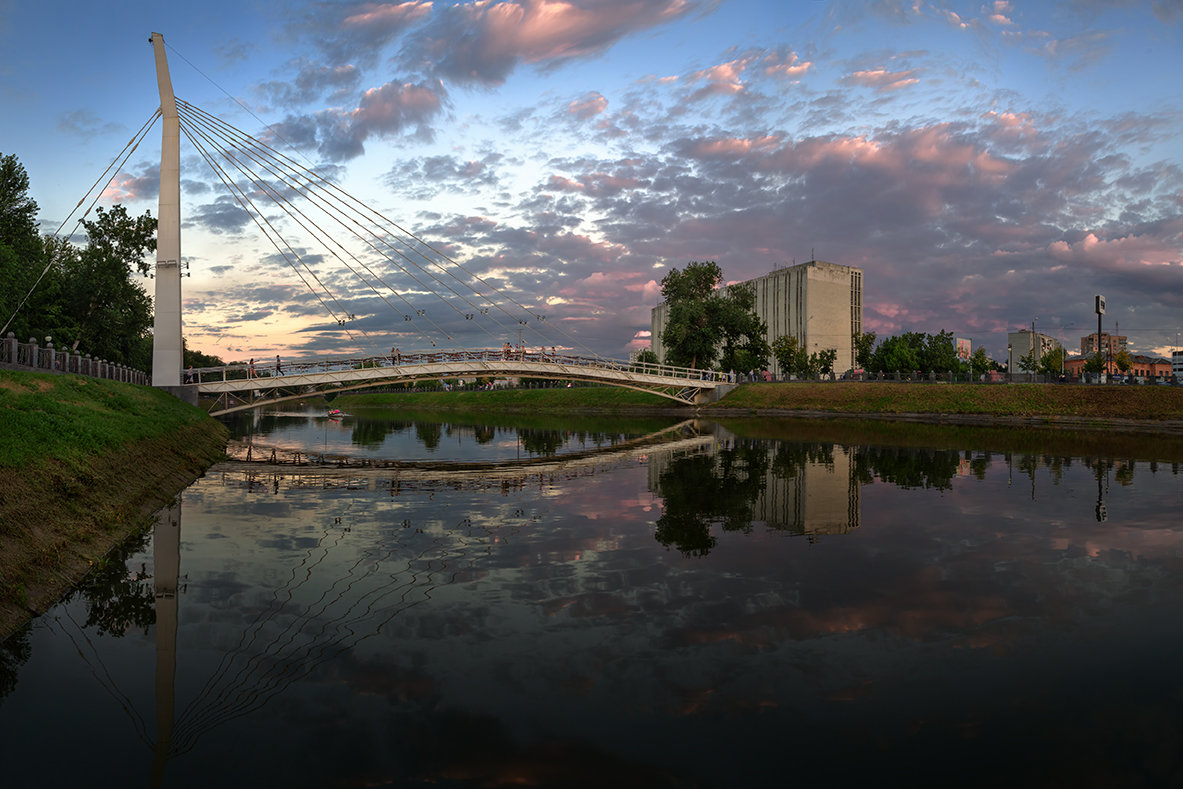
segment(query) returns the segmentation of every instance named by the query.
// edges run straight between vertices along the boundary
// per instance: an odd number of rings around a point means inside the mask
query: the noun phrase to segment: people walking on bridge
[[[255,364],[255,359],[251,358],[248,365],[248,378],[252,379],[256,377]]]
[[[187,371],[185,384],[192,384],[194,381],[194,370],[193,365],[190,365]]]
[[[391,356],[392,364],[396,365],[401,365],[402,361],[401,352],[399,348],[393,347],[391,352]]]
[[[276,375],[282,377],[283,373],[280,356],[278,354],[276,357],[275,367]]]

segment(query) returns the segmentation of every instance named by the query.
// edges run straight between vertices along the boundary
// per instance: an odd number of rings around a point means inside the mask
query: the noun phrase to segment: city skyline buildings
[[[303,160],[518,298],[540,298],[551,320],[597,351],[618,357],[648,344],[649,316],[666,272],[694,260],[716,260],[730,282],[749,280],[815,256],[867,272],[864,328],[882,337],[909,331],[949,331],[1002,358],[1008,333],[1038,317],[1037,331],[1066,340],[1095,328],[1091,297],[1107,293],[1106,332],[1119,324],[1134,351],[1168,356],[1183,322],[1183,162],[1180,99],[1167,78],[1183,64],[1183,3],[949,3],[909,2],[791,4],[733,0],[585,1],[211,4],[190,8],[131,2],[104,9],[49,0],[35,5],[0,1],[0,38],[9,56],[0,71],[0,152],[15,155],[27,169],[44,230],[51,232],[158,103],[148,34],[164,34],[178,96]],[[185,335],[191,347],[228,358],[360,353],[385,347],[399,326],[345,274],[335,279],[374,348],[356,348],[265,243],[199,158],[182,142],[182,176]],[[155,213],[158,135],[152,134],[107,190],[104,202]],[[51,30],[53,45],[36,42],[29,30]]]

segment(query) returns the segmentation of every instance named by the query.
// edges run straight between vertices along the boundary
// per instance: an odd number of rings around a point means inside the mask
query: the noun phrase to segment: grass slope
[[[116,544],[149,524],[151,513],[166,503],[214,461],[223,456],[227,433],[223,426],[200,411],[159,390],[104,380],[0,370],[0,638],[31,615],[45,611]]]
[[[957,414],[1012,417],[1072,417],[1086,419],[1183,420],[1183,387],[1108,385],[1104,386],[1037,384],[988,385],[970,384],[922,384],[879,382],[751,384],[740,387],[707,409],[748,409],[754,411],[803,411],[857,414]]]

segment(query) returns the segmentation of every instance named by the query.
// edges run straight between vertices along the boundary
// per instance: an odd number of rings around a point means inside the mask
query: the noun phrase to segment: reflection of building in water
[[[649,488],[660,495],[667,495],[662,486],[663,474],[676,473],[675,464],[678,459],[711,452],[716,476],[723,488],[738,484],[739,478],[727,479],[758,467],[761,479],[749,509],[751,523],[765,523],[770,528],[806,535],[845,534],[861,526],[861,506],[860,485],[854,472],[857,448],[822,444],[800,444],[788,442],[742,442],[716,425],[717,441],[713,449],[700,448],[692,452],[655,452],[650,454],[648,470]],[[767,452],[766,463],[755,462],[752,458],[724,469],[721,453]]]
[[[765,522],[769,527],[807,535],[844,534],[858,528],[861,523],[861,506],[860,487],[853,472],[855,455],[852,447],[834,446],[830,462],[805,460],[790,477],[774,466],[768,470],[763,493],[754,504],[753,520]]]

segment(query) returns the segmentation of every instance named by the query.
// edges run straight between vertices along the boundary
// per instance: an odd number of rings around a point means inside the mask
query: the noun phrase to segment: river
[[[1024,451],[991,433],[796,422],[769,424],[560,417],[440,420],[425,414],[329,414],[322,408],[241,416],[231,421],[235,460],[213,467],[159,515],[154,528],[0,650],[0,775],[5,786],[289,786],[688,786],[1166,786],[1183,780],[1183,635],[1183,484],[1177,459],[1092,440]]]

